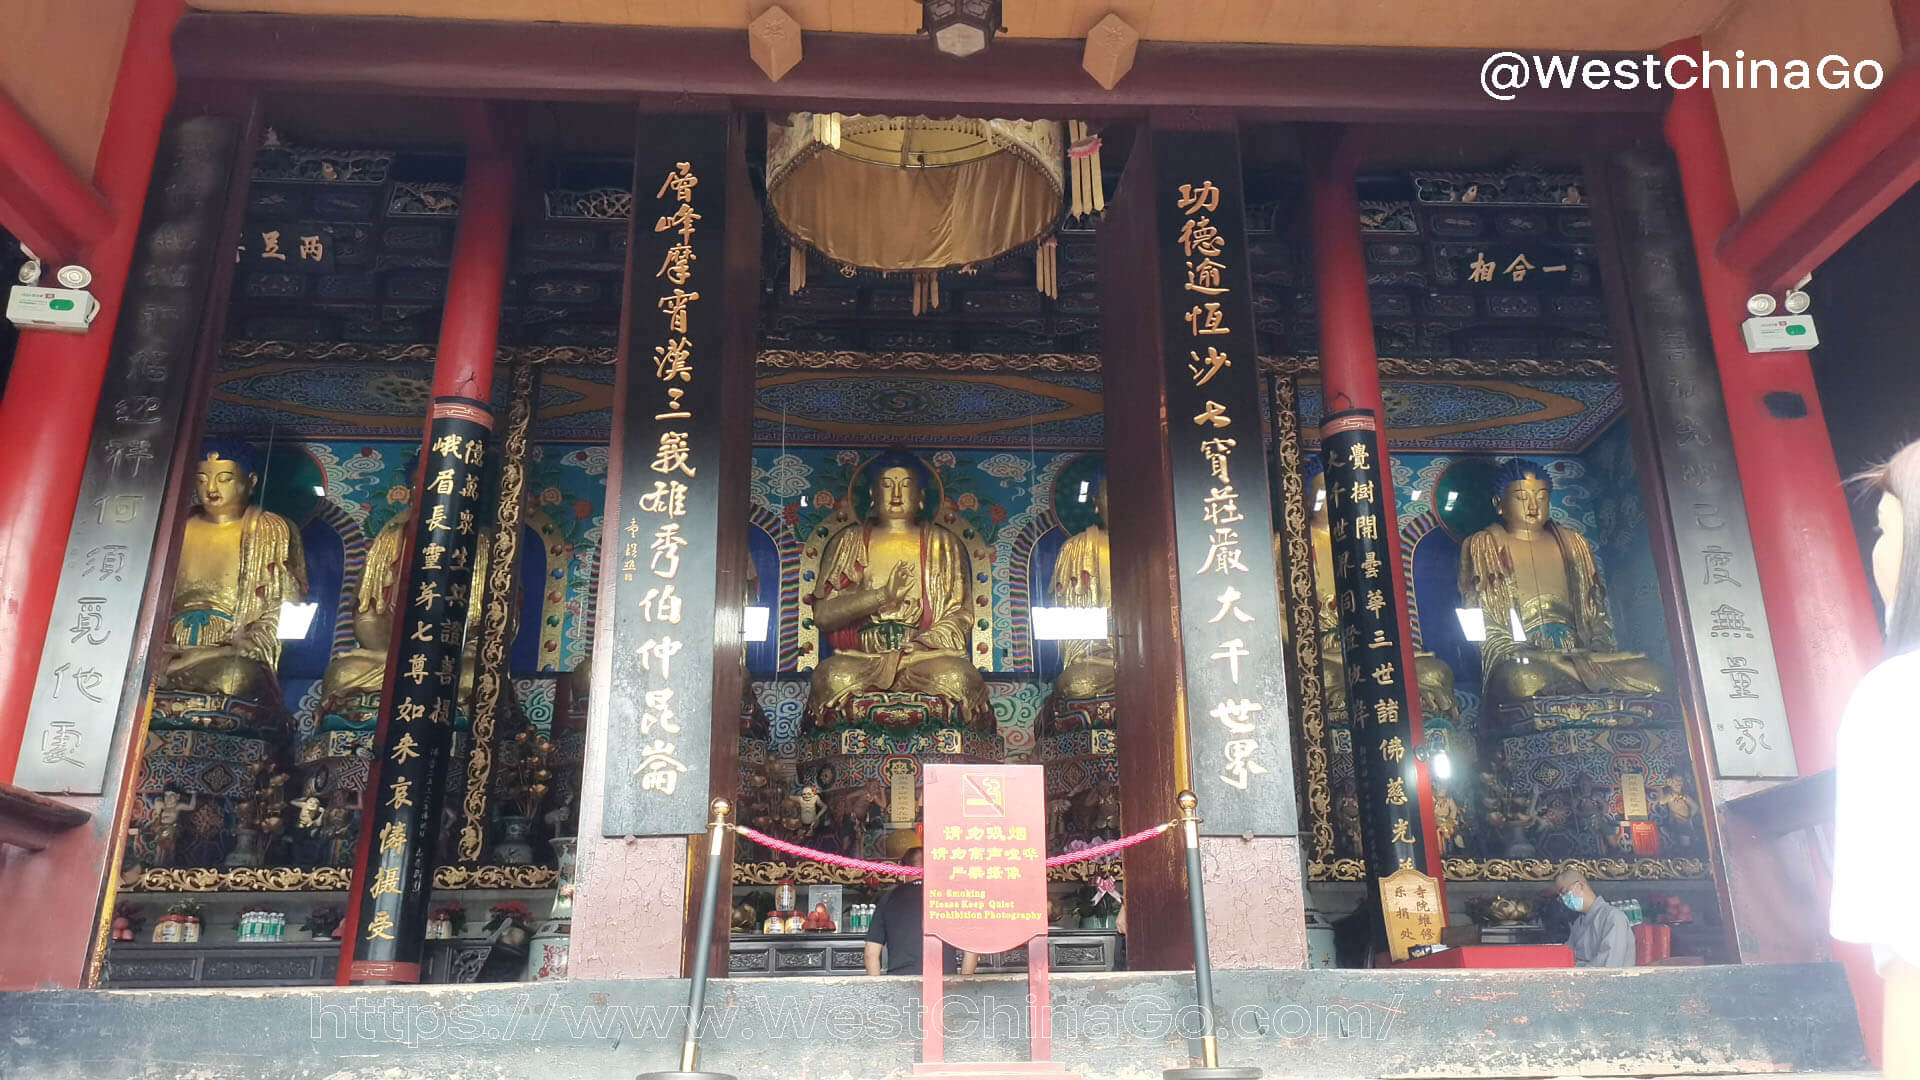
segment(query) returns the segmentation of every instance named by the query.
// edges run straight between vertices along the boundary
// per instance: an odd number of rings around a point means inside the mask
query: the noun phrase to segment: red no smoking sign
[[[925,838],[924,933],[962,949],[983,954],[1013,950],[1046,931],[1044,782],[1042,766],[934,764],[925,767]]]

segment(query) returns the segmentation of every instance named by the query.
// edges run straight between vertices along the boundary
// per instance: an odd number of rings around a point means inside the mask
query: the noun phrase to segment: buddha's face
[[[248,504],[253,488],[255,478],[234,461],[211,454],[200,462],[196,475],[197,492],[200,503],[212,517],[236,516]]]
[[[1502,520],[1509,528],[1539,529],[1549,521],[1549,490],[1545,481],[1533,476],[1528,476],[1510,484],[1495,502]]]
[[[922,495],[920,481],[913,469],[903,466],[893,466],[884,470],[874,479],[871,492],[875,514],[882,522],[911,521],[919,511]]]

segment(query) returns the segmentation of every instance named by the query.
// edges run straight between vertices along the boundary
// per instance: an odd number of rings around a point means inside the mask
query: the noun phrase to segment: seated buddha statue
[[[810,602],[815,624],[835,650],[814,668],[806,708],[807,721],[816,726],[831,726],[831,716],[856,695],[868,692],[910,694],[946,699],[957,721],[990,729],[993,719],[983,678],[969,658],[973,617],[966,607],[970,574],[968,555],[959,538],[931,521],[923,506],[930,478],[924,465],[913,455],[894,450],[875,459],[864,469],[872,501],[869,519],[843,528],[826,542]]]
[[[404,567],[406,534],[414,516],[412,506],[403,507],[384,525],[368,551],[356,597],[353,627],[356,647],[333,658],[322,677],[322,709],[336,708],[360,695],[377,695],[382,692],[396,615],[395,592]],[[468,608],[457,702],[463,712],[470,701],[478,667],[479,627],[483,612],[481,602],[472,602]],[[481,597],[487,579],[494,528],[482,528],[476,545],[469,597]],[[518,604],[509,607],[509,642],[518,626]]]
[[[1534,462],[1515,458],[1497,474],[1493,499],[1501,520],[1467,538],[1461,557],[1459,588],[1463,603],[1476,605],[1483,615],[1486,635],[1482,651],[1484,687],[1488,705],[1497,710],[1539,697],[1608,692],[1648,695],[1666,692],[1673,682],[1663,667],[1643,654],[1618,651],[1599,569],[1586,538],[1550,520],[1551,478]]]
[[[259,459],[251,447],[235,442],[209,441],[204,445],[195,476],[198,505],[191,510],[185,524],[168,622],[160,689],[278,703],[281,697],[276,671],[281,649],[279,621],[283,601],[301,601],[307,587],[307,571],[299,534],[286,519],[251,504],[260,475]]]
[[[382,690],[395,616],[394,594],[403,566],[406,531],[412,519],[411,506],[404,507],[380,530],[368,551],[356,595],[353,628],[356,647],[332,659],[322,678],[323,708],[362,694],[377,694]]]
[[[1055,560],[1051,589],[1056,606],[1111,610],[1112,599],[1110,538],[1103,526],[1107,515],[1107,484],[1104,476],[1099,483],[1095,499],[1096,521],[1067,540]],[[1114,695],[1116,682],[1114,646],[1111,638],[1068,640],[1062,643],[1063,669],[1055,681],[1053,694],[1056,701],[1082,701]]]

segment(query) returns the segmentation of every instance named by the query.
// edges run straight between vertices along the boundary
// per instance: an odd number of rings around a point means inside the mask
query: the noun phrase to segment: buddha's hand
[[[166,671],[172,673],[222,655],[231,654],[235,651],[230,645],[179,645],[169,644],[164,647],[166,654]]]
[[[884,587],[884,592],[889,603],[896,603],[913,597],[917,590],[917,569],[910,564],[902,562],[895,565]]]
[[[1527,663],[1539,665],[1568,674],[1574,674],[1574,666],[1571,653],[1565,650],[1545,648],[1529,644],[1521,644],[1516,647],[1515,656]]]

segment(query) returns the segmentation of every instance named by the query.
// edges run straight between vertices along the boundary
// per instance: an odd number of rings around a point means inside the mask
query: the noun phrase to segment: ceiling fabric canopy
[[[1066,146],[1063,124],[1056,121],[907,117],[794,113],[784,121],[769,117],[767,192],[776,224],[794,245],[793,288],[804,286],[804,251],[810,248],[847,268],[916,274],[916,307],[937,306],[937,272],[972,266],[1049,239],[1064,213]]]

